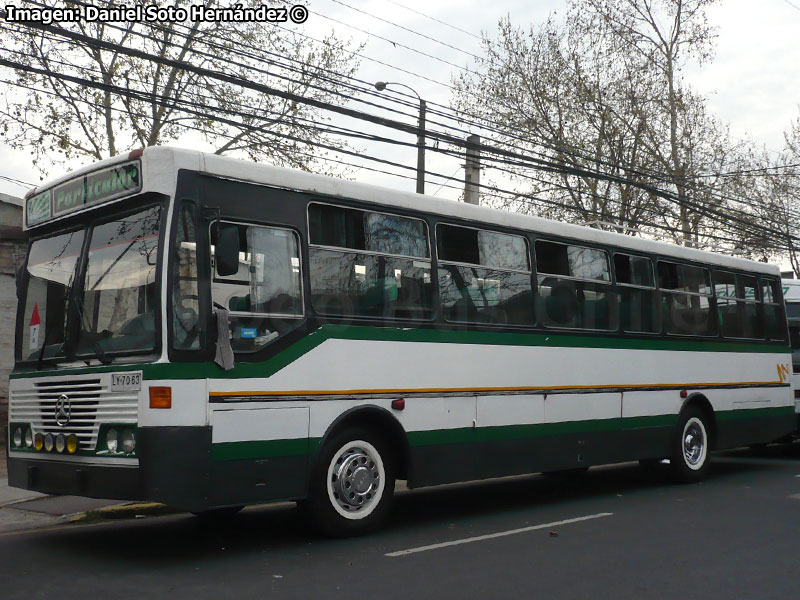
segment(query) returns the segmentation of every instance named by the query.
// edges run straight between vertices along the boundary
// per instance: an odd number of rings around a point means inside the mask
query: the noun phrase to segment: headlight
[[[13,437],[13,442],[15,447],[20,447],[22,444],[22,431],[19,427],[14,430]]]
[[[136,444],[134,433],[132,430],[124,430],[121,435],[120,439],[120,443],[122,451],[126,453],[131,453],[135,450]]]
[[[78,451],[79,444],[79,440],[75,434],[70,434],[66,440],[66,446],[68,454],[73,454]]]
[[[55,447],[58,453],[63,453],[66,447],[66,437],[62,434],[58,434],[55,440]]]
[[[106,435],[106,446],[110,452],[117,452],[118,444],[118,432],[114,429],[109,429]]]
[[[36,451],[40,451],[43,449],[44,445],[44,435],[41,433],[37,433],[34,438],[34,447]]]
[[[24,442],[26,447],[31,448],[33,445],[33,435],[32,430],[29,426],[26,430],[24,438]]]
[[[44,447],[47,452],[51,452],[53,450],[54,446],[54,437],[51,433],[47,433],[44,438]]]

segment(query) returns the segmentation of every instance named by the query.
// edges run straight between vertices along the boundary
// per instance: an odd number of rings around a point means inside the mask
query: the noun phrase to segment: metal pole
[[[420,98],[418,136],[417,179],[416,192],[420,194],[424,194],[425,156],[425,129],[426,101]]]
[[[417,147],[418,145],[417,171],[416,192],[420,194],[424,194],[425,156],[425,129],[426,103],[414,89],[405,84],[394,82],[377,81],[373,86],[379,91],[383,91],[388,85],[395,85],[403,87],[412,92],[419,100],[419,111],[418,134]]]

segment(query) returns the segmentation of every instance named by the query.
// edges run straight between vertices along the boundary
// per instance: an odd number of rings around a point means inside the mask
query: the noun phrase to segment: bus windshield
[[[81,230],[36,240],[31,247],[27,270],[29,275],[23,299],[25,305],[18,355],[28,360],[44,358],[97,358],[103,362],[110,361],[109,355],[154,350],[156,345],[156,320],[158,293],[157,270],[160,207],[154,206],[138,212]],[[88,242],[84,263],[80,260],[83,246]],[[74,327],[69,325],[71,316],[77,321]]]

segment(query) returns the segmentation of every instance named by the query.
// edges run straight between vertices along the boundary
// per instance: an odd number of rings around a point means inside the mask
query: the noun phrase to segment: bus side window
[[[723,337],[757,339],[763,338],[763,330],[759,316],[758,305],[758,300],[756,295],[757,281],[755,277],[745,276],[723,271],[714,271],[714,291],[717,303],[717,311],[719,319],[720,332]]]
[[[449,321],[460,322],[520,325],[532,325],[534,320],[533,314],[531,276],[527,245],[524,237],[440,223],[437,227],[437,242],[439,263],[438,278],[443,317]]]
[[[235,352],[256,352],[295,327],[302,323],[303,311],[299,243],[296,233],[286,229],[237,223],[225,223],[239,229],[239,244],[238,271],[228,275],[222,275],[217,271],[216,263],[212,260],[212,281],[211,292],[214,305],[229,311],[231,346]],[[216,239],[216,229],[211,227],[211,252],[213,260]]]
[[[787,327],[779,282],[776,280],[761,278],[761,285],[763,304],[764,326],[767,338],[771,340],[785,340]]]
[[[599,330],[616,330],[611,290],[611,277],[608,255],[604,250],[537,239],[535,245],[538,283],[537,314],[545,326]]]
[[[717,319],[712,317],[712,289],[708,269],[696,266],[663,261],[658,261],[659,286],[662,291],[662,310],[665,320],[667,333],[676,335],[707,336],[715,334]]]
[[[619,313],[622,330],[628,332],[657,333],[661,332],[660,314],[658,310],[654,276],[652,263],[649,258],[617,253],[614,256],[614,265],[616,278]]]
[[[426,224],[423,220],[379,212],[368,211],[313,202],[308,206],[311,301],[314,310],[319,314],[335,316],[357,316],[390,319],[428,319],[432,317],[432,297],[431,264]]]

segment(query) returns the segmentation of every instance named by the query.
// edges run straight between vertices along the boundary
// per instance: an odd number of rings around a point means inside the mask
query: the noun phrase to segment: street
[[[376,534],[358,539],[330,540],[309,532],[299,510],[288,504],[248,509],[231,519],[211,523],[185,514],[56,526],[45,529],[0,533],[0,581],[5,599],[98,597],[129,598],[427,598],[704,598],[737,599],[796,598],[798,593],[797,548],[800,537],[800,447],[772,446],[760,452],[740,450],[717,455],[708,481],[695,485],[672,485],[662,470],[646,471],[633,463],[593,469],[576,479],[534,476],[400,493],[388,525]]]

